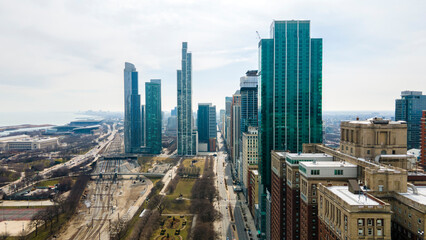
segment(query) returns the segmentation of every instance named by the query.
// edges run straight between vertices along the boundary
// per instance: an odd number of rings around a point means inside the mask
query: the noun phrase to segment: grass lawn
[[[59,183],[60,179],[56,179],[52,180],[48,180],[40,182],[36,184],[36,187],[43,187],[54,186],[54,185]]]
[[[176,218],[177,221],[180,221],[175,225],[175,229],[168,228],[167,225],[169,225],[168,222],[172,221],[172,217],[170,218],[163,216],[162,218],[161,216],[161,221],[165,221],[165,224],[158,229],[154,232],[151,238],[151,240],[157,240],[157,238],[157,237],[161,236],[167,236],[168,233],[170,237],[171,236],[176,236],[175,233],[176,229],[180,229],[180,235],[182,238],[184,240],[188,239],[189,231],[192,224],[192,217],[190,216],[185,216],[181,219],[178,215]],[[160,236],[162,228],[166,230],[163,235],[161,235]],[[186,222],[186,226],[181,226],[184,221]],[[174,239],[178,239],[180,238],[176,238]],[[160,238],[158,238],[158,239],[162,239]]]
[[[174,199],[176,198],[172,198],[168,196],[167,197],[170,202],[170,203],[169,207],[164,210],[163,213],[164,214],[188,214],[190,213],[189,208],[190,210],[190,200],[180,200],[178,201]]]
[[[62,178],[60,179],[55,179],[42,181],[36,184],[35,187],[43,187],[54,186],[54,185],[59,183]],[[76,180],[76,178],[74,177],[70,178],[72,179],[72,184],[74,184]]]
[[[205,159],[197,159],[187,158],[189,159],[185,159],[182,163],[184,166],[185,167],[190,167],[191,165],[192,160],[196,160],[198,162],[194,163],[194,165],[195,167],[199,167],[200,169],[200,174],[203,174],[204,169]]]
[[[172,198],[178,198],[180,194],[182,194],[184,198],[191,198],[191,191],[193,186],[195,182],[195,179],[181,178],[178,183],[174,192],[168,196]]]

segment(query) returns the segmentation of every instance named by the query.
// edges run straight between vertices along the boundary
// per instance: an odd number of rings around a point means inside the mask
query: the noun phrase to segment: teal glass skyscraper
[[[199,103],[198,107],[197,116],[197,120],[198,142],[200,143],[204,143],[208,145],[208,151],[214,151],[216,144],[213,144],[216,142],[217,134],[216,111],[216,106],[214,106],[210,103]]]
[[[260,72],[259,87],[259,158],[263,159],[259,163],[261,185],[260,186],[260,206],[262,214],[266,216],[266,190],[271,191],[271,150],[282,150],[296,153],[301,152],[304,143],[322,143],[322,39],[310,38],[310,20],[292,20],[290,21],[275,21],[271,24],[270,33],[270,39],[261,39],[259,43],[259,68]],[[266,232],[266,219],[261,219],[261,231]]]
[[[161,79],[154,79],[149,82],[145,82],[145,117],[146,135],[145,133],[146,141],[145,139],[146,146],[151,154],[160,154],[162,149],[162,122],[161,99]]]
[[[177,100],[178,134],[177,142],[178,144],[177,148],[178,152],[178,155],[196,155],[197,151],[196,147],[196,143],[193,143],[194,138],[192,128],[193,124],[192,123],[192,54],[188,53],[188,49],[187,42],[182,42],[182,69],[177,71]]]
[[[136,153],[140,151],[141,143],[141,115],[140,111],[141,105],[140,100],[140,96],[138,92],[138,73],[134,65],[130,63],[126,62],[124,72],[124,133],[124,137],[125,153]]]
[[[401,94],[401,99],[397,99],[395,103],[395,120],[398,121],[402,120],[407,122],[407,149],[411,149],[414,148],[419,149],[420,147],[421,136],[420,135],[421,130],[420,126],[421,124],[422,110],[426,110],[426,95],[422,95],[422,91],[402,91]]]

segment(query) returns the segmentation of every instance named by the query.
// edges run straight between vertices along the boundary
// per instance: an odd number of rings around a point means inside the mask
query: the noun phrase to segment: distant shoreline
[[[0,126],[0,132],[15,130],[17,130],[27,128],[31,128],[48,127],[54,126],[56,125],[48,124],[35,125],[31,124],[20,124],[22,125],[6,126]]]

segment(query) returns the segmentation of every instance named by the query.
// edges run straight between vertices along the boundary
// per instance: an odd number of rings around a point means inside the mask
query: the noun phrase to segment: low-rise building
[[[0,150],[5,151],[24,151],[40,149],[53,149],[58,146],[58,138],[31,138],[30,136],[26,135],[19,135],[17,136],[16,136],[0,138]]]
[[[411,239],[425,239],[426,219],[426,186],[418,186],[410,185],[407,192],[401,193],[395,193],[392,198],[389,198],[389,202],[391,203],[393,212],[392,219],[392,239],[402,239],[406,240]]]
[[[329,162],[333,161],[333,157],[323,153],[317,154],[295,154],[286,152],[272,151],[271,156],[271,220],[270,229],[271,239],[299,239],[300,235],[300,182],[299,163],[304,162],[320,162],[325,161]]]
[[[255,216],[255,212],[256,208],[255,207],[258,203],[258,194],[259,190],[258,181],[258,177],[259,175],[257,170],[250,170],[249,173],[249,178],[247,194],[248,198],[248,203],[249,209],[251,212],[252,216]]]
[[[400,154],[407,154],[407,124],[403,121],[393,121],[377,117],[366,120],[346,121],[341,122],[341,135],[340,150],[341,152],[352,156],[370,160],[374,159],[377,155]]]
[[[364,239],[376,239],[391,240],[391,205],[364,192],[360,189],[356,181],[349,181],[349,186],[325,186],[321,183],[318,189],[319,201],[318,205],[319,233],[319,239],[328,239],[332,240],[337,239],[347,240]]]
[[[300,239],[309,239],[313,240],[318,239],[318,194],[317,189],[320,183],[326,186],[343,186],[347,185],[348,180],[352,179],[356,180],[357,176],[357,167],[356,165],[344,162],[332,161],[334,162],[300,162],[299,167],[300,177],[301,181],[300,186]]]
[[[248,131],[243,133],[242,140],[242,170],[243,168],[242,174],[244,189],[244,193],[248,187],[249,177],[249,171],[255,169],[257,169],[258,163],[258,133],[257,128],[253,127],[248,127]]]
[[[318,153],[320,154],[314,154],[306,153],[302,154],[286,153],[286,194],[285,200],[286,204],[286,239],[300,239],[300,208],[301,204],[300,197],[300,179],[299,164],[303,162],[316,162],[325,161],[329,162],[333,161],[333,157],[329,155]],[[319,170],[315,170],[314,174],[319,173]]]

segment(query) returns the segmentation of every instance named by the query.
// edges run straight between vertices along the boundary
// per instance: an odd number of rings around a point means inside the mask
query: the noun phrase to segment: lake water
[[[25,124],[33,124],[35,125],[44,124],[61,125],[69,123],[69,122],[77,119],[96,118],[92,116],[86,116],[81,114],[70,112],[9,112],[11,113],[4,112],[0,112],[0,126],[9,126]]]

